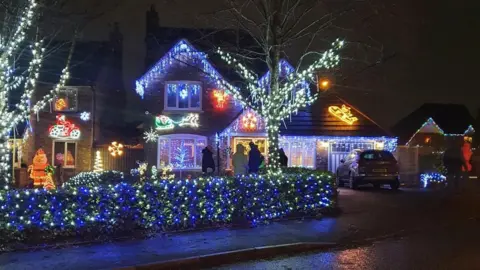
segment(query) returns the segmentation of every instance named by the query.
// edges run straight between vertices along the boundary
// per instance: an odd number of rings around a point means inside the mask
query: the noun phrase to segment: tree
[[[316,58],[310,66],[302,69],[298,68],[287,75],[281,72],[281,62],[287,48],[296,40],[314,35],[327,24],[321,18],[305,23],[304,18],[311,15],[312,11],[319,1],[299,0],[292,1],[278,0],[252,0],[244,1],[228,0],[229,6],[228,11],[240,28],[248,32],[258,45],[259,51],[248,51],[248,55],[244,54],[233,55],[220,49],[217,50],[221,57],[227,64],[232,65],[243,79],[246,85],[243,89],[239,89],[230,84],[224,82],[225,88],[231,92],[236,100],[244,106],[252,109],[258,113],[265,119],[269,146],[269,161],[267,167],[269,173],[280,173],[279,154],[279,128],[283,119],[314,102],[318,98],[318,93],[310,93],[309,82],[316,82],[316,73],[321,69],[330,69],[338,64],[340,58],[336,53],[345,43],[337,39],[333,44],[331,49],[323,53],[306,53],[310,55],[316,54]],[[266,81],[259,80],[255,72],[248,69],[244,59],[260,59],[268,65],[269,75]]]

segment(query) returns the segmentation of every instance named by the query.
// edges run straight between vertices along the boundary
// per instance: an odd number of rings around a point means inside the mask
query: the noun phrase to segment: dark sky
[[[342,29],[336,29],[328,35],[345,36],[347,41],[368,40],[368,36],[383,45],[386,54],[392,54],[396,56],[383,63],[353,76],[333,89],[385,127],[390,127],[401,118],[425,102],[463,103],[467,105],[475,117],[479,103],[478,85],[480,56],[480,20],[478,14],[480,6],[475,0],[438,1],[428,0],[373,0],[338,22]],[[144,57],[145,13],[154,2],[163,26],[190,27],[205,26],[211,22],[206,14],[217,9],[222,0],[207,1],[181,0],[166,0],[156,1],[146,0],[125,1],[119,6],[91,24],[85,30],[82,38],[100,40],[107,38],[110,23],[118,21],[124,35],[124,78],[127,91],[134,94],[133,83],[144,71]],[[379,12],[368,22],[363,24],[363,19],[373,11]],[[347,68],[355,63],[342,62],[342,68]],[[292,53],[292,62],[297,61],[296,53]]]

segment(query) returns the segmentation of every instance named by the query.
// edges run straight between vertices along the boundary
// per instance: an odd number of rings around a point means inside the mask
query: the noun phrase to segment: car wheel
[[[379,184],[373,184],[373,187],[376,189],[380,189],[381,185]]]
[[[356,190],[358,187],[358,185],[355,180],[354,176],[350,173],[349,176],[350,176],[349,179],[350,188],[354,190]]]
[[[343,181],[340,179],[339,173],[337,170],[336,177],[336,183],[337,187],[343,187],[344,185]]]
[[[394,181],[395,182],[390,183],[390,186],[392,190],[398,190],[400,186],[399,180],[398,179]]]

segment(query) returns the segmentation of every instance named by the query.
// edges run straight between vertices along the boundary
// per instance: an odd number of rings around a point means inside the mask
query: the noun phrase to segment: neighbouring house
[[[202,149],[210,145],[214,151],[216,165],[221,174],[232,170],[231,155],[235,150],[237,144],[244,144],[248,152],[250,142],[257,144],[261,152],[268,158],[268,145],[263,118],[252,111],[242,109],[228,92],[217,82],[224,80],[236,85],[238,79],[222,63],[218,63],[215,57],[209,55],[205,43],[198,39],[191,42],[185,38],[171,42],[176,32],[189,36],[194,29],[168,32],[165,28],[154,27],[148,24],[155,23],[156,13],[151,8],[147,21],[147,51],[159,56],[149,67],[148,71],[136,81],[136,92],[142,99],[143,106],[147,111],[144,125],[146,142],[145,147],[146,160],[149,164],[158,166],[171,165],[176,172],[194,174],[201,172]],[[324,94],[316,103],[284,120],[281,130],[281,145],[289,159],[289,166],[313,168],[335,172],[340,161],[353,149],[386,149],[392,151],[396,148],[396,139],[367,116],[336,95]],[[288,62],[282,60],[281,72],[286,75],[294,69]],[[165,38],[161,36],[155,38],[156,43],[148,42],[154,33],[170,35]],[[147,54],[146,63],[151,62],[151,57]],[[267,74],[259,80],[266,80]],[[163,41],[171,43],[166,45]]]
[[[475,131],[473,128],[474,120],[469,111],[464,105],[458,104],[446,104],[426,103],[399,121],[392,129],[393,134],[397,135],[399,145],[414,146],[418,146],[438,150],[447,148],[448,139],[459,140],[464,140],[464,137],[472,137]]]
[[[14,167],[18,167],[22,163],[41,174],[46,164],[56,166],[60,163],[64,169],[64,180],[80,172],[92,170],[95,153],[98,148],[107,149],[109,144],[115,140],[133,140],[132,132],[126,132],[124,128],[118,128],[124,126],[122,114],[125,106],[125,92],[122,79],[122,38],[117,24],[115,24],[108,40],[104,41],[76,41],[73,48],[69,71],[70,75],[66,85],[52,98],[48,101],[46,106],[39,112],[31,115],[25,126],[19,127],[13,135],[21,152],[15,151]],[[31,104],[35,104],[39,100],[43,99],[44,95],[51,91],[59,79],[72,47],[70,41],[52,41],[47,43],[46,56],[39,76],[37,88]],[[17,177],[17,186],[23,186],[29,181],[19,175],[24,173],[18,172]],[[37,181],[36,186],[43,185]]]

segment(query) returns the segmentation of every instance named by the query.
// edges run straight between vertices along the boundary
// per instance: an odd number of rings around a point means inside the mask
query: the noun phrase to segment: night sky
[[[474,10],[479,10],[480,4],[473,0],[442,1],[424,0],[375,0],[368,2],[371,6],[362,6],[338,21],[338,27],[326,33],[327,39],[336,36],[345,37],[346,41],[366,40],[369,36],[384,46],[385,55],[395,55],[383,63],[359,73],[353,73],[332,90],[338,93],[373,119],[387,128],[425,102],[462,103],[467,105],[475,117],[480,104],[478,90],[478,63],[480,63],[480,39],[479,35],[480,20]],[[163,26],[185,27],[208,26],[219,22],[213,20],[206,15],[218,9],[223,0],[206,1],[180,0],[165,0],[159,1],[137,0],[126,1],[89,25],[83,33],[83,39],[104,40],[108,36],[109,24],[118,21],[124,36],[124,81],[128,93],[134,97],[133,82],[145,71],[144,60],[145,13],[154,2]],[[289,58],[294,64],[298,59],[299,53],[303,48],[293,48]],[[342,69],[355,64],[344,61],[342,65]],[[339,1],[329,1],[338,5]],[[318,46],[318,50],[322,49],[319,41]],[[365,23],[365,17],[371,18]]]

